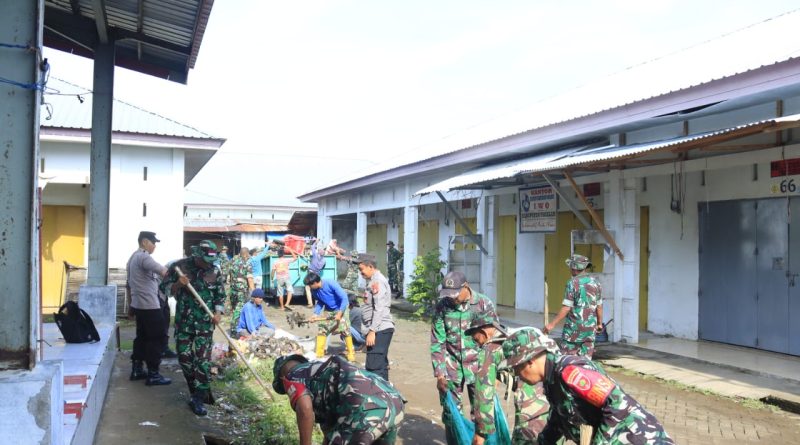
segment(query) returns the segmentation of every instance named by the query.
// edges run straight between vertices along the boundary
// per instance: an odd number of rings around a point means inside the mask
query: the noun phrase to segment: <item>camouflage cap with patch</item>
[[[496,313],[493,309],[489,309],[489,310],[483,313],[477,314],[474,315],[471,322],[469,328],[464,332],[468,335],[471,335],[479,329],[485,326],[495,326],[499,325],[499,319]]]
[[[565,260],[565,263],[569,268],[577,270],[584,270],[591,264],[589,259],[585,256],[577,254],[573,254],[572,256]]]
[[[560,352],[557,344],[549,337],[536,328],[524,328],[512,334],[508,338],[503,344],[503,352],[509,366],[513,367],[526,362],[547,351],[555,353]]]
[[[199,257],[205,261],[210,264],[217,260],[217,248],[216,244],[212,241],[208,240],[203,240],[197,245],[191,247],[192,256]]]

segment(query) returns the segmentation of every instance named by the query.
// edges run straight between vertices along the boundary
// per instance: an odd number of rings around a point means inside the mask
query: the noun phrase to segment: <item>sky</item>
[[[796,1],[770,0],[576,0],[504,1],[454,0],[339,0],[321,1],[229,0],[215,2],[196,65],[186,86],[118,68],[115,75],[115,97],[228,141],[186,188],[184,202],[272,205],[304,205],[295,197],[381,165],[389,166],[424,156],[426,145],[519,110],[537,101],[570,90],[594,80],[798,8]],[[92,61],[46,48],[51,75],[91,89]]]

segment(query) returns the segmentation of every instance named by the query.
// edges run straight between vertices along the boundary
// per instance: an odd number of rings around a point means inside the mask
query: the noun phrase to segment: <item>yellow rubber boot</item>
[[[346,336],[345,338],[346,352],[346,356],[348,360],[348,361],[355,362],[355,351],[352,337],[350,336]]]
[[[327,342],[327,338],[326,336],[318,335],[316,338],[316,349],[315,353],[317,358],[322,358],[325,352],[326,342]]]

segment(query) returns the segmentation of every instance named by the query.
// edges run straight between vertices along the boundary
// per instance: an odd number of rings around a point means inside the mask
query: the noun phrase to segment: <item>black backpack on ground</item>
[[[99,334],[90,316],[73,301],[68,301],[60,307],[58,312],[54,314],[55,321],[67,343],[78,343],[95,342],[100,340]]]

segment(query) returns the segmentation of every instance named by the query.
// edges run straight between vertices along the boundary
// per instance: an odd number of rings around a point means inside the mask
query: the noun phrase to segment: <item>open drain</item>
[[[204,433],[203,435],[204,443],[206,445],[231,445],[231,441],[217,437],[213,435]]]

